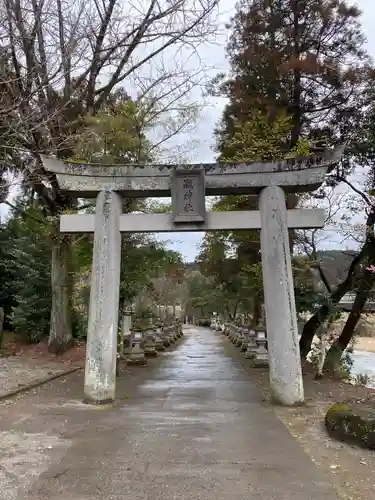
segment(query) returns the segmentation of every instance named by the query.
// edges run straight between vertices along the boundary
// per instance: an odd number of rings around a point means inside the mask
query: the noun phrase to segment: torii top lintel
[[[198,170],[204,171],[206,195],[239,194],[258,194],[264,187],[278,185],[288,192],[302,193],[315,190],[323,183],[325,176],[329,169],[339,161],[343,152],[343,146],[334,150],[326,152],[319,156],[312,156],[275,162],[258,162],[247,164],[183,164],[179,165],[157,164],[135,165],[117,165],[105,166],[97,164],[66,163],[47,156],[42,157],[44,168],[48,171],[56,174],[57,181],[62,191],[70,193],[78,197],[95,197],[98,192],[107,190],[116,191],[127,197],[156,197],[171,196],[172,173],[179,170],[194,172]]]

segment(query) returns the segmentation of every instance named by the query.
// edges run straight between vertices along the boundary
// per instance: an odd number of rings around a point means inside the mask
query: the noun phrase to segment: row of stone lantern
[[[183,334],[182,323],[179,319],[173,318],[162,322],[157,320],[153,325],[143,327],[139,325],[131,325],[131,313],[125,315],[130,318],[127,322],[126,328],[122,331],[118,356],[118,360],[130,365],[146,366],[148,358],[157,357],[159,353],[175,343]]]
[[[223,322],[218,317],[214,317],[211,323],[211,328],[216,331],[220,331],[231,340],[234,345],[244,352],[244,357],[250,360],[254,366],[268,366],[267,336],[265,328],[260,328],[253,329],[233,323]]]

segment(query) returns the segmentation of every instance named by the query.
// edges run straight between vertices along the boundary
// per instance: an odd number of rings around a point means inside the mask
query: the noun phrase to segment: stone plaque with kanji
[[[205,180],[203,170],[175,170],[172,176],[171,190],[172,202],[172,210],[173,222],[178,223],[190,223],[205,222]]]

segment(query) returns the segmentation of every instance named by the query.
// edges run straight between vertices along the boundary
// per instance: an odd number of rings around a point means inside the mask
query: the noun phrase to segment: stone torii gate
[[[315,209],[286,210],[285,194],[313,191],[323,183],[326,173],[341,158],[341,148],[318,156],[277,162],[230,165],[209,164],[187,165],[137,165],[109,166],[65,163],[49,157],[42,158],[46,170],[55,173],[61,190],[73,196],[84,198],[96,197],[96,215],[61,215],[60,232],[81,233],[94,232],[94,242],[84,387],[84,398],[86,402],[103,403],[115,400],[117,335],[118,323],[122,232],[163,232],[241,230],[260,229],[264,293],[270,369],[270,381],[273,399],[283,405],[293,405],[303,402],[304,398],[288,229],[303,229],[324,227],[325,210]],[[254,194],[259,196],[259,211],[205,212],[205,195]],[[122,198],[165,197],[172,196],[172,213],[140,214],[122,214]]]

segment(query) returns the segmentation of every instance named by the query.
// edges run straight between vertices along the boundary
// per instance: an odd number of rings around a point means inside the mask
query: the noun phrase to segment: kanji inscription
[[[193,171],[182,171],[176,170],[173,175],[172,180],[172,191],[171,189],[172,199],[173,222],[193,222],[205,222],[205,199],[204,176],[204,172],[199,170]]]

